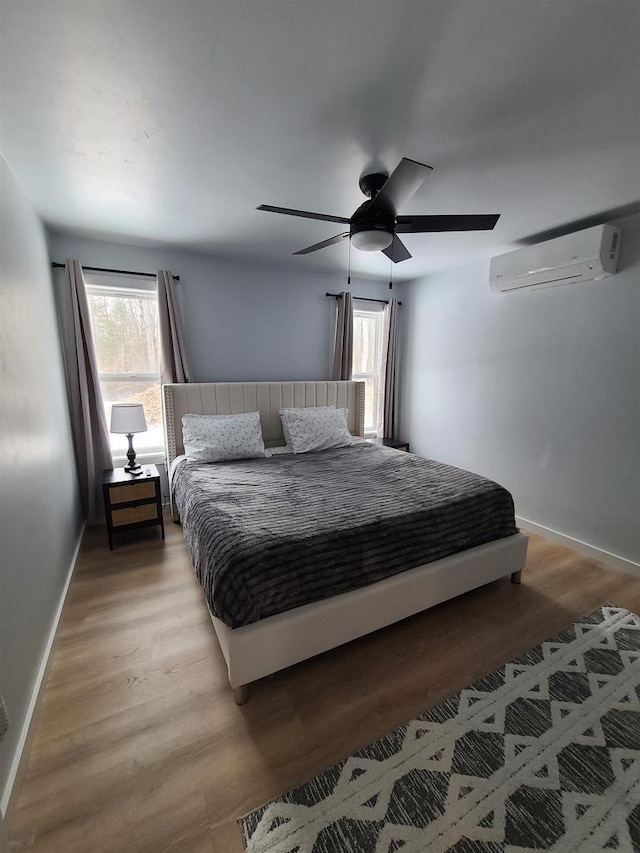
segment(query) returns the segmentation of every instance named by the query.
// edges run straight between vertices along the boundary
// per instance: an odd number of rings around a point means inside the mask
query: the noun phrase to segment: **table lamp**
[[[127,456],[130,464],[123,470],[137,477],[143,470],[142,466],[136,463],[136,454],[133,448],[133,434],[148,430],[146,422],[143,405],[138,403],[113,403],[111,413],[110,433],[125,434],[128,439],[128,449]]]

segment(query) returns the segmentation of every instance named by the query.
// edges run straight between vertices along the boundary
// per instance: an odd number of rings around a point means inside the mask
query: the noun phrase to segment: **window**
[[[144,405],[148,431],[136,435],[134,446],[137,454],[148,462],[164,460],[164,440],[161,395],[161,362],[159,334],[157,292],[155,282],[139,278],[85,273],[85,279],[103,401],[109,427],[112,402],[138,402]],[[122,435],[110,434],[112,453],[115,461],[124,461],[128,440]]]
[[[384,304],[354,301],[353,369],[352,380],[365,381],[365,435],[377,436],[383,395],[382,362],[384,314]]]

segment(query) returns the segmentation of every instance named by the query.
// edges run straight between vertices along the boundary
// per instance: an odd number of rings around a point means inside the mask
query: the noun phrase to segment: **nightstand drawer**
[[[156,485],[154,481],[149,482],[142,482],[120,486],[109,486],[108,490],[110,502],[113,505],[121,503],[127,503],[138,500],[149,499],[155,498],[156,494]]]
[[[158,509],[156,503],[150,503],[137,506],[132,506],[119,509],[113,509],[111,513],[112,526],[115,528],[125,525],[134,524],[144,521],[154,520],[158,518]],[[126,489],[126,491],[131,491],[131,489]]]

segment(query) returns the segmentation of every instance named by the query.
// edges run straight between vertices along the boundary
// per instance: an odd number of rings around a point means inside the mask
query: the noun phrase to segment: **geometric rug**
[[[571,626],[291,792],[239,820],[247,851],[254,853],[437,853],[521,853],[525,851],[640,852],[640,617],[618,607],[605,606],[585,616]]]

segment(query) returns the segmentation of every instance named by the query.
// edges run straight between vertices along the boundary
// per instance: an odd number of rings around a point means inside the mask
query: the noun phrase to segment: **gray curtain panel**
[[[64,273],[59,276],[59,286],[56,290],[67,388],[80,492],[83,508],[89,524],[104,523],[102,508],[102,488],[103,471],[113,467],[109,436],[99,381],[91,323],[82,269],[78,260],[67,260]]]
[[[385,315],[384,338],[385,343],[384,374],[384,403],[383,436],[392,438],[396,437],[397,412],[396,376],[398,340],[398,303],[396,299],[391,299],[385,308]]]
[[[334,339],[331,376],[330,380],[351,380],[353,364],[353,301],[351,293],[347,291],[343,291],[337,305],[335,334]]]
[[[183,329],[180,312],[175,290],[175,282],[170,271],[161,269],[157,274],[157,285],[161,350],[162,360],[162,384],[181,383],[191,382],[191,375],[186,356]]]

